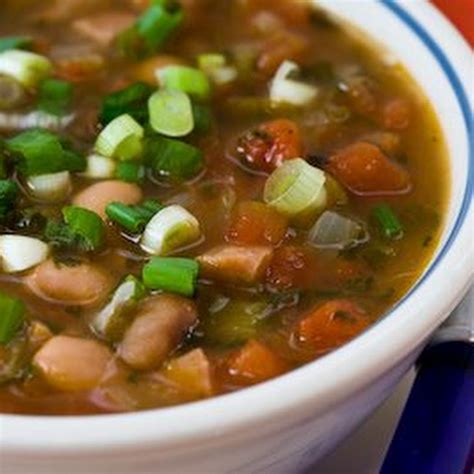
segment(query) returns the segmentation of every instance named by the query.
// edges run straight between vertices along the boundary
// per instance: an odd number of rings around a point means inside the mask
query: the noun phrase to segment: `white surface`
[[[0,421],[0,456],[2,467],[9,474],[96,473],[131,474],[156,472],[173,473],[289,473],[303,470],[309,462],[326,454],[386,398],[412,365],[424,344],[461,298],[474,274],[474,245],[472,237],[474,210],[471,206],[467,219],[452,245],[427,278],[392,313],[347,345],[316,362],[271,381],[240,392],[174,408],[115,416],[71,418],[1,416]],[[330,9],[363,28],[400,57],[420,83],[435,105],[448,141],[452,164],[453,194],[443,241],[446,241],[459,212],[467,168],[467,130],[454,94],[447,82],[445,74],[424,45],[407,27],[379,2],[372,0],[360,1],[332,0],[326,3]],[[456,31],[425,1],[406,2],[406,9],[434,35],[454,65],[466,88],[471,92],[473,54]]]

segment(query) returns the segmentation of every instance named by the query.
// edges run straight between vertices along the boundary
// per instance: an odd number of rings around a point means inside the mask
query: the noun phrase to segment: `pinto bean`
[[[94,305],[106,299],[115,284],[114,278],[110,275],[101,267],[95,264],[83,263],[71,266],[55,263],[51,258],[36,267],[25,279],[25,282],[32,292],[43,299],[71,306]]]
[[[197,309],[192,301],[175,295],[163,294],[147,298],[138,308],[136,318],[126,332],[119,349],[119,356],[132,368],[143,370],[153,369],[161,364],[172,350],[178,346],[186,332],[194,325],[197,319]]]
[[[137,185],[120,181],[109,180],[97,183],[88,187],[76,195],[73,199],[73,203],[78,206],[94,211],[104,219],[106,218],[105,209],[109,203],[116,201],[129,205],[136,204],[142,200],[143,195],[141,189]]]
[[[222,245],[212,249],[197,258],[201,266],[201,272],[204,277],[232,283],[238,283],[253,284],[258,282],[263,276],[271,260],[273,253],[272,247],[266,246],[248,246],[242,247],[231,245]]]
[[[104,344],[92,340],[60,335],[52,338],[36,353],[33,359],[33,363],[40,371],[49,384],[58,389],[68,391],[93,389],[99,382],[109,362],[112,358],[112,354]]]

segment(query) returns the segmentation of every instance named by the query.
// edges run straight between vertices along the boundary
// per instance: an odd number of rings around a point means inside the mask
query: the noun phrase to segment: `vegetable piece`
[[[118,287],[115,291],[110,301],[92,320],[91,326],[98,335],[107,339],[115,340],[123,328],[123,317],[125,312],[136,304],[145,295],[145,289],[140,281],[136,279],[133,275],[129,275],[125,279]]]
[[[284,215],[294,219],[301,219],[303,216],[309,219],[323,210],[327,202],[327,194],[325,186],[326,178],[324,172],[310,165],[300,158],[286,161],[270,175],[266,182],[264,190],[264,201],[279,212]]]
[[[287,365],[270,349],[261,343],[255,340],[251,340],[241,349],[231,356],[227,364],[228,370],[233,379],[239,383],[246,385],[261,382],[279,375],[283,373],[287,369]]]
[[[57,202],[64,201],[70,193],[72,186],[70,174],[67,170],[62,172],[35,176],[31,176],[27,179],[26,184],[30,195],[35,199],[45,202]]]
[[[18,185],[14,181],[10,180],[0,180],[0,220],[5,218],[10,211],[14,210],[16,200],[18,196],[19,192]]]
[[[120,160],[130,160],[138,158],[142,153],[142,144],[144,133],[143,129],[129,114],[123,114],[112,121],[103,129],[96,140],[95,151],[103,156]]]
[[[386,103],[383,108],[382,116],[382,120],[385,127],[391,130],[402,130],[406,129],[409,125],[411,120],[411,109],[410,105],[408,101],[402,98],[394,98]]]
[[[112,354],[106,346],[93,340],[60,335],[52,338],[36,353],[33,359],[33,365],[37,368],[48,383],[59,390],[70,391],[90,390],[98,384],[112,358]]]
[[[299,338],[303,342],[312,344],[320,352],[325,352],[341,345],[358,334],[370,324],[370,319],[365,311],[353,301],[342,299],[329,301],[319,306],[303,317],[298,325],[297,332]]]
[[[14,273],[23,271],[31,268],[43,262],[48,258],[49,248],[47,244],[38,239],[30,237],[18,235],[0,235],[0,257],[2,270],[7,273]]]
[[[145,168],[141,163],[132,162],[126,161],[128,162],[119,162],[117,165],[115,174],[116,178],[126,182],[137,183],[141,182],[145,176]]]
[[[13,108],[17,107],[22,104],[25,100],[26,96],[26,92],[22,86],[18,81],[11,77],[7,76],[0,76],[0,110],[9,110]]]
[[[76,206],[70,206],[63,208],[62,212],[65,222],[74,234],[80,235],[85,245],[84,246],[87,251],[95,251],[103,245],[105,231],[103,222],[99,215],[94,212],[87,209]]]
[[[394,240],[399,239],[403,237],[404,230],[402,225],[397,216],[393,210],[388,204],[382,203],[373,208],[372,212],[379,226],[382,233],[386,238]]]
[[[108,218],[112,221],[118,224],[130,232],[137,233],[142,231],[147,223],[147,219],[134,207],[125,205],[121,203],[113,202],[106,207],[106,213]]]
[[[152,55],[158,51],[172,34],[180,25],[183,19],[183,13],[179,3],[160,1],[154,3],[141,15],[133,26],[122,33],[118,39],[118,44],[123,53],[130,58],[141,58]]]
[[[177,205],[173,205],[165,208],[157,213],[150,221],[145,228],[140,244],[143,250],[153,255],[165,255],[181,247],[192,243],[199,239],[201,234],[199,223],[195,217],[182,207]]]
[[[173,181],[177,181],[192,178],[200,171],[203,165],[203,153],[197,148],[182,141],[161,137],[157,137],[147,140],[145,147],[145,160],[150,166],[155,174]]]
[[[191,300],[175,295],[162,294],[144,299],[137,310],[135,319],[126,332],[118,351],[121,358],[131,367],[138,370],[148,370],[158,367],[165,359],[180,343],[185,335],[195,324],[197,320],[197,309]]]
[[[211,92],[211,88],[208,80],[205,74],[201,71],[192,67],[176,65],[171,65],[157,71],[157,76],[162,87],[168,90],[182,91],[200,100],[205,100],[209,98]]]
[[[183,65],[187,63],[183,57],[164,54],[160,54],[152,57],[135,65],[130,72],[132,77],[137,80],[150,84],[156,85],[157,81],[157,77],[156,74],[158,70],[171,65]]]
[[[32,38],[27,36],[16,36],[12,37],[6,37],[0,38],[0,53],[10,50],[16,50],[29,49],[32,45]]]
[[[38,108],[43,111],[53,115],[64,115],[71,104],[73,93],[73,85],[69,82],[56,79],[47,79],[42,81],[39,87],[39,99]]]
[[[366,196],[379,196],[388,195],[405,194],[410,191],[412,186],[410,177],[407,171],[399,165],[391,160],[376,146],[365,142],[357,142],[341,150],[329,158],[326,168],[333,175],[354,194]]]
[[[212,123],[212,115],[211,111],[209,107],[201,104],[192,104],[192,108],[194,124],[194,132],[203,133],[208,132],[211,127]]]
[[[297,106],[302,106],[310,104],[318,96],[318,89],[314,86],[308,85],[290,78],[291,77],[299,72],[299,68],[297,64],[291,61],[284,61],[280,66],[270,86],[270,99],[275,102],[282,102],[291,104]]]
[[[127,114],[134,118],[138,123],[143,124],[148,122],[148,110],[146,106],[148,100],[154,89],[150,86],[142,82],[137,82],[129,86],[113,93],[105,97],[103,101],[99,117],[101,122],[104,126],[123,114]]]
[[[191,351],[177,358],[172,359],[167,365],[163,372],[166,378],[178,386],[181,391],[188,393],[194,397],[198,398],[211,396],[213,392],[213,376],[210,363],[203,350],[199,348]]]
[[[226,240],[239,245],[277,245],[283,241],[288,229],[288,223],[286,218],[270,207],[263,203],[252,201],[238,203],[236,210],[233,213],[229,228],[226,233]]]
[[[362,223],[341,215],[333,211],[325,211],[318,219],[314,226],[309,230],[308,240],[311,244],[318,248],[342,250],[354,247],[368,240],[368,234]]]
[[[238,77],[238,72],[235,67],[227,65],[227,60],[225,56],[221,54],[214,54],[205,54],[199,55],[197,59],[198,61],[199,69],[203,71],[216,85],[224,85],[232,82]]]
[[[59,303],[68,306],[82,306],[95,305],[105,301],[112,290],[114,286],[114,279],[108,270],[92,263],[81,263],[70,266],[56,262],[52,259],[48,259],[35,268],[32,273],[25,278],[25,282],[32,292],[38,296],[48,301]]]
[[[110,180],[96,183],[88,187],[75,196],[73,200],[74,205],[88,209],[96,213],[104,219],[106,218],[106,206],[112,202],[119,202],[123,204],[130,205],[137,204],[142,200],[143,196],[141,188],[135,184],[125,182],[116,180]]]
[[[52,115],[43,111],[36,110],[26,113],[15,113],[11,112],[5,113],[0,112],[0,130],[5,130],[9,131],[14,130],[18,130],[41,129],[53,131],[60,131],[66,128],[75,120],[76,116],[72,113],[67,115],[61,116]]]
[[[20,300],[4,293],[0,291],[0,344],[6,344],[10,342],[21,327],[24,321],[25,307],[24,303]]]
[[[194,129],[194,119],[191,101],[186,93],[180,91],[166,90],[159,90],[149,98],[148,105],[151,127],[157,132],[170,137],[180,137],[188,134]]]
[[[85,158],[66,148],[57,135],[44,130],[36,129],[24,132],[7,141],[7,146],[10,152],[16,156],[18,161],[17,169],[26,177],[57,173],[64,171],[84,171],[86,164]]]
[[[92,154],[87,157],[87,166],[84,175],[89,178],[96,179],[102,179],[113,178],[115,175],[117,166],[117,162],[113,159],[101,156],[97,154]]]
[[[286,119],[279,119],[267,122],[260,125],[256,128],[247,132],[239,138],[237,146],[237,151],[241,159],[244,163],[254,169],[267,172],[271,172],[282,164],[285,160],[297,158],[302,152],[302,147],[299,129],[297,125],[293,121]]]
[[[4,74],[12,77],[22,84],[27,89],[36,87],[40,81],[44,79],[50,75],[52,71],[52,64],[46,57],[30,52],[13,49],[0,53],[0,74]]]
[[[183,258],[172,258],[154,257],[144,266],[142,276],[144,284],[147,288],[154,290],[161,290],[190,297],[194,295],[196,288],[196,282],[199,269],[199,265],[195,260]]]
[[[263,299],[227,299],[226,303],[218,305],[217,309],[209,308],[209,314],[203,319],[199,328],[206,343],[221,346],[230,346],[244,343],[257,336],[259,322],[267,316],[272,307]]]
[[[259,282],[263,277],[273,255],[273,249],[269,246],[251,246],[241,247],[230,245],[223,245],[214,248],[196,258],[201,266],[201,273],[204,278],[209,278],[214,280],[240,284],[254,284]]]

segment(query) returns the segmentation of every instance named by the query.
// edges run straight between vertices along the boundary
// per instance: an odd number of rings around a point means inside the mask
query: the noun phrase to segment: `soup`
[[[28,414],[85,414],[125,412],[173,405],[231,392],[272,378],[321,357],[355,337],[385,314],[417,280],[437,247],[447,198],[448,173],[442,134],[429,103],[399,64],[346,25],[341,25],[304,2],[277,0],[188,1],[104,0],[3,1],[0,18],[0,259],[0,412]]]

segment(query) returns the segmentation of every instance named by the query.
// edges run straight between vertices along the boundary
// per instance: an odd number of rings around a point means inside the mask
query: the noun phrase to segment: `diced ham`
[[[126,332],[119,349],[119,355],[128,365],[137,370],[148,370],[158,367],[165,359],[180,343],[185,334],[193,327],[197,320],[197,309],[192,301],[182,297],[166,294],[146,298],[137,310],[135,320]]]
[[[120,33],[132,25],[135,20],[135,16],[130,13],[122,11],[109,11],[85,17],[75,20],[72,24],[72,29],[102,46],[109,46],[119,33]]]
[[[52,338],[34,355],[33,365],[38,369],[49,384],[58,389],[67,391],[90,390],[98,384],[109,362],[112,358],[112,354],[105,345],[93,340],[60,335]]]
[[[236,283],[251,284],[258,283],[263,277],[272,258],[273,250],[271,246],[249,246],[241,247],[233,245],[222,245],[212,249],[197,258],[201,266],[201,273],[203,277],[231,283]]]

